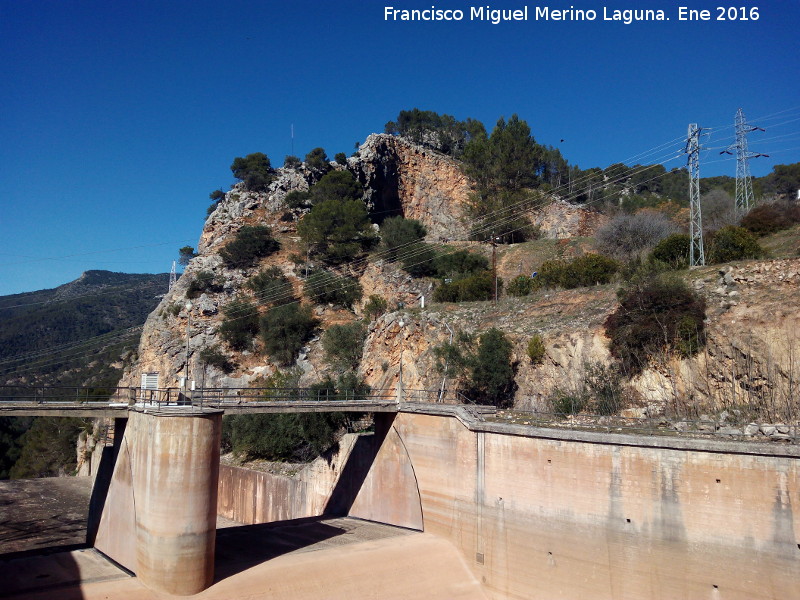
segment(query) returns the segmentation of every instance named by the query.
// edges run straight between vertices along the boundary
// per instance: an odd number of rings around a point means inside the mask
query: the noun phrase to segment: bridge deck
[[[123,404],[91,403],[47,402],[39,403],[4,401],[0,402],[0,416],[21,417],[36,416],[93,418],[98,417],[126,418],[129,410],[134,410],[176,415],[182,412],[196,412],[206,410],[221,410],[228,414],[287,413],[314,412],[340,412],[393,413],[398,412],[398,405],[395,401],[375,400],[326,401],[276,401],[242,402],[233,401],[196,403],[183,405],[169,404],[143,403],[132,405]]]

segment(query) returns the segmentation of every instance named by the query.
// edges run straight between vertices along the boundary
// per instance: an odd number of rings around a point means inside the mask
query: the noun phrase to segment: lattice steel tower
[[[735,121],[736,142],[720,154],[735,154],[737,159],[735,208],[738,214],[745,214],[754,204],[754,200],[752,188],[752,181],[749,170],[748,159],[769,155],[748,152],[747,134],[755,130],[764,131],[764,129],[747,124],[742,108],[738,108]]]
[[[687,141],[685,150],[690,177],[689,193],[690,199],[690,235],[691,241],[689,266],[705,265],[705,258],[704,254],[702,220],[700,201],[699,170],[700,134],[702,129],[696,124],[689,124],[688,129]]]
[[[176,283],[176,261],[173,261],[172,264],[170,275],[168,291],[171,291],[174,286]]]

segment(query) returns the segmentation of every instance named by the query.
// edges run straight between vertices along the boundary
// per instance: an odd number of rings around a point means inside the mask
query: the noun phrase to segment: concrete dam
[[[800,597],[800,521],[793,515],[800,503],[800,453],[795,446],[544,429],[484,421],[466,407],[407,403],[394,412],[376,413],[376,432],[370,435],[346,436],[337,454],[294,479],[218,465],[221,412],[184,414],[132,412],[116,450],[117,457],[96,532],[95,547],[134,573],[152,591],[204,597],[257,598],[225,581],[214,583],[215,518],[218,513],[244,523],[273,523],[319,516],[347,516],[423,532],[352,549],[336,557],[308,552],[300,563],[265,565],[264,577],[280,577],[281,583],[263,598],[365,597],[427,597],[571,599],[763,599]]]

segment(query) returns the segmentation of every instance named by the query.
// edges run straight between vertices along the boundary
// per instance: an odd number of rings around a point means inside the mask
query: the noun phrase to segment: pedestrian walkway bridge
[[[183,410],[221,410],[229,414],[318,412],[345,412],[396,413],[401,403],[423,403],[464,404],[470,402],[462,395],[448,391],[432,390],[372,390],[360,392],[349,390],[342,391],[314,388],[209,388],[186,390],[178,388],[144,389],[129,387],[105,388],[34,386],[0,386],[0,416],[124,417],[128,410],[177,413]]]

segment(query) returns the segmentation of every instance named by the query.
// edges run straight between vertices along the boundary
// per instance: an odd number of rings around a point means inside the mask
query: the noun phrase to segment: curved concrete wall
[[[425,531],[444,537],[458,546],[474,573],[494,598],[586,599],[663,599],[688,598],[763,599],[796,597],[800,571],[800,520],[792,514],[800,504],[800,460],[795,458],[628,446],[528,437],[470,430],[454,418],[415,414],[398,414],[394,424],[413,465],[420,492]],[[380,452],[373,469],[381,470],[381,461],[394,461],[391,453]]]
[[[175,595],[189,595],[198,593],[210,585],[213,579],[221,414],[193,414],[189,412],[158,415],[131,412],[96,539],[96,547],[136,574],[149,588]]]

